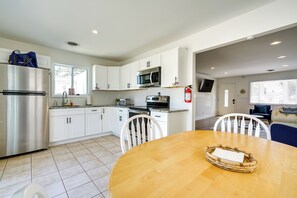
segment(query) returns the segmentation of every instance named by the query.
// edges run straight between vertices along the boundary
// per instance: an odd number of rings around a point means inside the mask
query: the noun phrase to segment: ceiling
[[[102,0],[14,0],[0,0],[0,37],[36,44],[48,47],[70,51],[116,61],[122,61],[187,36],[224,21],[275,1],[273,0],[252,0],[246,1],[242,0],[238,1],[230,0],[214,0],[212,1],[202,0]],[[73,41],[79,43],[80,47],[71,47],[66,45],[64,41]],[[97,35],[90,33],[95,29],[100,33]]]
[[[289,29],[284,30],[259,37],[256,37],[252,40],[248,40],[223,47],[200,53],[196,55],[196,72],[202,74],[208,75],[215,78],[220,78],[234,76],[241,76],[285,71],[293,70],[297,70],[297,26]],[[275,41],[281,41],[282,43],[276,45],[271,45],[269,44]],[[284,58],[280,59],[279,56],[287,56]],[[271,69],[275,71],[266,71]],[[214,66],[214,70],[210,68]]]

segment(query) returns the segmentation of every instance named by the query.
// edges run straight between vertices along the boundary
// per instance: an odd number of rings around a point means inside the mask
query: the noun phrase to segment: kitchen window
[[[251,82],[250,87],[250,103],[255,104],[255,103],[260,104],[271,104],[282,105],[286,104],[289,105],[293,105],[297,104],[297,79],[293,79],[289,80],[281,80],[267,81]]]
[[[60,64],[56,64],[54,65],[53,86],[53,90],[54,96],[61,96],[64,91],[66,91],[69,96],[73,95],[80,96],[86,96],[88,93],[88,70],[84,68],[80,68],[75,66],[65,65]]]

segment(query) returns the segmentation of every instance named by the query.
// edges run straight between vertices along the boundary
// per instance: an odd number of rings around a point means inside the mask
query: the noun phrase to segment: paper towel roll
[[[88,95],[87,98],[87,103],[86,101],[87,105],[91,105],[91,95]]]

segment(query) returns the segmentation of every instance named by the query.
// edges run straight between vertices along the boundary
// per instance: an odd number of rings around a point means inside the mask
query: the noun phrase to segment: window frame
[[[89,82],[89,75],[90,71],[89,68],[85,67],[78,66],[74,65],[70,65],[58,63],[54,63],[53,65],[52,76],[52,97],[62,97],[62,93],[60,94],[55,94],[55,76],[56,78],[55,70],[55,66],[69,67],[72,68],[71,81],[71,85],[72,87],[74,83],[73,70],[74,69],[82,69],[86,70],[87,74],[86,79],[87,82],[86,83],[87,88],[86,86],[87,93],[86,94],[74,95],[69,95],[67,90],[67,97],[71,97],[75,98],[82,97],[87,97],[89,94],[90,93],[89,88],[90,87]]]
[[[276,106],[280,105],[293,106],[297,105],[297,103],[293,104],[283,103],[274,103],[264,102],[266,103],[262,102],[251,102],[252,94],[252,83],[263,82],[265,82],[270,81],[268,82],[277,81],[283,81],[296,80],[297,82],[297,79],[295,78],[291,78],[293,79],[284,79],[270,80],[254,81],[250,81],[249,86],[250,90],[249,97],[249,103],[252,105],[258,104],[265,105],[272,105]]]

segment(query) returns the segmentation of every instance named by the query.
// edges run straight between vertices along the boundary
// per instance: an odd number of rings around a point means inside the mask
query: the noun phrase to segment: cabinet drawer
[[[50,116],[63,116],[76,115],[85,114],[85,109],[83,108],[76,108],[74,109],[51,109],[50,112]]]
[[[102,108],[98,107],[94,108],[86,108],[86,114],[99,113],[103,112],[102,111]]]
[[[117,108],[117,113],[120,114],[128,114],[128,108]]]
[[[168,114],[167,113],[155,112],[151,112],[151,116],[155,118],[156,120],[164,122],[167,122],[168,116]]]

